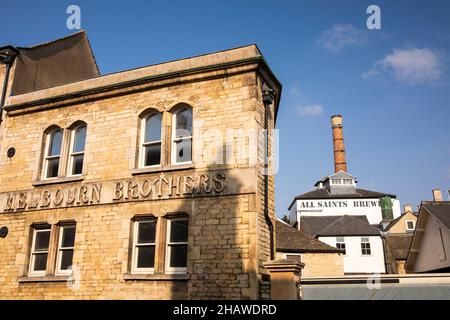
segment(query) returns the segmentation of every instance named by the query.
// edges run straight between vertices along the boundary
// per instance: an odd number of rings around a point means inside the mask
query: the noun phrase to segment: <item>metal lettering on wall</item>
[[[46,188],[46,189],[11,192],[0,194],[0,198],[1,212],[13,212],[59,208],[132,201],[190,197],[221,194],[226,190],[227,184],[226,176],[223,172],[219,172],[212,174],[196,174],[181,176],[161,176],[157,178],[149,179],[139,179],[121,180],[99,183],[85,184],[74,186]]]

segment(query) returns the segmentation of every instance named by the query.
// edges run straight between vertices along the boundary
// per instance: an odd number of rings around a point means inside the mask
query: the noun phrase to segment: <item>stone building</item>
[[[281,92],[281,85],[269,68],[257,47],[253,45],[100,76],[84,32],[31,48],[1,47],[0,53],[4,63],[0,67],[0,77],[9,72],[5,92],[2,109],[0,159],[0,298],[26,299],[205,299],[209,298],[258,299],[268,273],[262,264],[275,258],[274,178],[266,172],[272,170],[272,138]],[[259,133],[268,128],[269,140]]]
[[[304,263],[304,267],[302,271],[302,278],[313,277],[344,276],[344,267],[343,258],[344,250],[324,243],[300,230],[297,229],[282,221],[278,220],[276,224],[276,246],[276,255],[278,259],[284,259],[296,261]]]

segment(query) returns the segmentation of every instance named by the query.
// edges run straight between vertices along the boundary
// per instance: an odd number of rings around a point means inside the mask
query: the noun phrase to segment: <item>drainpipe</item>
[[[270,259],[273,260],[275,259],[274,236],[274,226],[272,221],[269,215],[269,199],[268,201],[269,193],[269,141],[268,115],[269,109],[272,104],[274,100],[274,91],[270,88],[264,83],[262,90],[262,94],[264,106],[264,118],[265,140],[264,163],[264,212],[265,220],[269,230],[270,236]]]
[[[381,236],[383,248],[384,258],[385,272],[386,274],[390,274],[393,268],[390,267],[391,263],[388,261],[387,248],[386,234],[383,232],[382,231]],[[396,270],[396,265],[395,268]],[[395,261],[394,262],[395,264]]]
[[[6,94],[8,85],[9,77],[11,68],[16,57],[18,53],[18,51],[16,48],[9,46],[0,49],[0,64],[5,64],[6,68],[5,75],[3,83],[2,92],[0,100],[0,123],[2,120],[2,115],[4,103],[6,98]]]

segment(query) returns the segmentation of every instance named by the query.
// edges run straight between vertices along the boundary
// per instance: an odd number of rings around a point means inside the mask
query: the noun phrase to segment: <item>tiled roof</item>
[[[409,250],[412,238],[412,234],[387,234],[386,237],[386,242],[390,249],[393,254],[393,255],[396,260],[406,260]]]
[[[428,211],[440,221],[448,228],[450,228],[450,201],[443,201],[437,202],[433,201],[433,202],[429,201],[431,202],[422,202],[423,207]]]
[[[301,229],[308,234],[314,236],[376,236],[380,235],[379,230],[370,225],[366,216],[354,216],[345,215],[341,216],[303,216],[300,221]]]
[[[285,223],[277,220],[276,227],[276,239],[277,251],[286,252],[309,253],[342,253],[343,251],[322,242],[312,237],[297,229],[292,227]]]

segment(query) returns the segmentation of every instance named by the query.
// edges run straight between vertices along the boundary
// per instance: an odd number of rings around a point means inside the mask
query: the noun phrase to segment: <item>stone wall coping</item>
[[[263,266],[271,272],[286,272],[299,271],[303,268],[305,264],[303,263],[285,259],[281,259],[277,260],[273,260],[269,261],[263,263]]]
[[[225,64],[252,59],[262,59],[261,53],[255,44],[243,47],[196,56],[138,68],[130,70],[113,73],[89,79],[68,84],[26,93],[21,95],[11,96],[8,98],[7,105],[17,105],[46,98],[78,92],[125,82],[129,82],[147,77],[154,77],[167,74],[176,74],[183,71],[195,70],[211,66]]]
[[[123,275],[124,280],[129,281],[137,280],[144,281],[178,281],[189,280],[189,275],[187,274],[137,274],[127,273]]]

